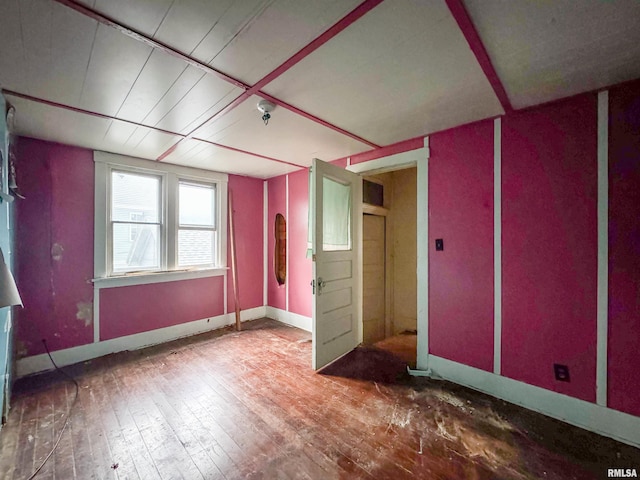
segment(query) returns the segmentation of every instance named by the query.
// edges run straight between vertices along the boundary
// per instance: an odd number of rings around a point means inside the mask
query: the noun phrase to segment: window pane
[[[210,230],[179,230],[178,239],[178,264],[180,267],[200,265],[214,265],[215,232]]]
[[[347,250],[351,250],[351,226],[350,222],[351,214],[351,186],[341,184],[324,176],[323,181],[323,251]]]
[[[160,192],[161,178],[156,176],[117,171],[113,171],[111,180],[112,184],[111,207],[111,220],[128,222],[133,220],[152,223],[159,223],[160,215]]]
[[[179,182],[179,221],[180,225],[215,227],[215,187],[212,185],[206,185]]]
[[[158,225],[145,225],[121,223],[115,223],[113,226],[113,272],[128,272],[140,270],[154,270],[160,268],[160,244],[159,240],[160,228]]]

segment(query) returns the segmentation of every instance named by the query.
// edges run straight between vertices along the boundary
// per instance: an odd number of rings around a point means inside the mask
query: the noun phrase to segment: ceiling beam
[[[20,98],[29,101],[77,113],[108,120],[121,122],[138,127],[144,128],[185,139],[187,135],[151,126],[105,114],[84,109],[60,103],[18,92],[5,89],[1,89],[2,94],[11,97]],[[191,139],[224,149],[283,164],[298,168],[305,168],[306,166],[240,149],[230,146],[195,137]]]
[[[157,160],[161,161],[174,151],[185,138],[192,138],[197,130],[206,124],[219,118],[232,110],[256,93],[284,108],[344,135],[354,139],[373,148],[380,148],[380,146],[356,135],[285,102],[260,91],[260,88],[276,78],[292,67],[382,2],[384,0],[366,0],[322,34],[254,85],[251,86],[157,40],[130,28],[88,7],[73,0],[52,0],[92,19],[152,48],[156,49],[182,60],[188,64],[208,74],[213,75],[244,90],[242,94],[218,112],[181,138],[179,142],[168,149]]]
[[[514,110],[502,83],[497,73],[470,17],[463,3],[463,0],[445,0],[448,7],[464,36],[485,75],[493,89],[506,114]]]

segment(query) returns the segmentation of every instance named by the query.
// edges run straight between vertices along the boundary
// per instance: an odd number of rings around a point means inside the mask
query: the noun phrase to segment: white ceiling
[[[556,0],[548,1],[464,0],[468,11],[511,101],[514,108],[522,108],[596,89],[640,77],[640,0]]]
[[[417,1],[398,0],[384,2],[314,54],[308,57],[266,87],[266,91],[322,118],[336,119],[339,126],[382,145],[386,145],[428,133],[504,113],[499,102],[456,23],[443,0]]]
[[[332,160],[505,112],[462,31],[444,0],[385,0],[378,5],[366,0],[357,14],[351,13],[363,0],[215,0],[83,0],[77,4],[90,10],[79,12],[54,0],[2,0],[0,8],[0,83],[9,102],[16,107],[16,134],[167,162],[265,178],[309,165],[313,157]],[[636,0],[599,1],[595,0],[465,0],[464,4],[513,107],[517,109],[640,77],[640,3]],[[261,88],[280,102],[266,127],[256,107],[261,95],[253,89],[237,107],[216,115],[248,89],[275,70],[278,74]],[[307,49],[298,61],[281,67],[289,58],[335,26],[338,34]],[[125,29],[140,33],[143,41]]]

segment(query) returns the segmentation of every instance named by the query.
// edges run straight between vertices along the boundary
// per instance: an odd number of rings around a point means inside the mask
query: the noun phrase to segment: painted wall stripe
[[[424,137],[424,156],[418,161],[417,169],[417,288],[417,365],[419,369],[428,371],[429,347],[429,231],[428,217],[429,207],[429,182],[428,178],[429,160],[429,137]]]
[[[501,118],[494,119],[494,373],[500,376],[501,372],[502,328],[502,272],[501,268],[502,264],[501,235],[501,176]]]
[[[289,205],[289,201],[290,197],[289,192],[289,175],[287,174],[285,178],[285,207],[286,229],[286,270],[285,293],[285,310],[289,312],[289,297],[290,275],[290,263],[289,259],[290,245],[290,228]]]
[[[223,311],[225,315],[228,313],[228,277],[226,269],[224,273],[223,290]]]
[[[597,300],[597,352],[596,375],[596,397],[597,405],[607,406],[608,314],[608,171],[608,91],[603,91],[598,93],[598,141],[597,145],[598,179],[597,220],[598,228],[598,255]]]
[[[100,292],[99,288],[94,286],[93,291],[93,331],[94,337],[93,342],[100,342],[100,321],[99,317],[100,307],[100,299],[99,301]]]
[[[268,306],[268,183],[265,179],[263,183],[263,305]]]

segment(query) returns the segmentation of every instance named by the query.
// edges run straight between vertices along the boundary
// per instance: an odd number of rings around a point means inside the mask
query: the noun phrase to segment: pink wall
[[[44,353],[42,339],[46,339],[50,349],[55,350],[90,343],[93,339],[93,321],[91,311],[93,299],[92,277],[93,269],[94,166],[92,153],[87,150],[19,137],[16,165],[21,190],[26,199],[16,201],[16,275],[25,309],[16,308],[17,338],[16,346],[19,356]]]
[[[240,308],[244,310],[263,305],[263,207],[264,200],[263,189],[263,180],[243,176],[229,175],[228,187],[233,196],[237,264],[238,268],[238,287],[240,298]],[[228,311],[234,311],[235,303],[231,270],[228,274]],[[230,242],[228,242],[228,266],[231,267]]]
[[[595,402],[597,263],[597,97],[592,93],[502,116],[502,375],[588,401]],[[493,128],[490,120],[431,135],[430,186],[430,351],[435,354],[491,372],[493,355]],[[640,131],[640,82],[610,90],[610,166],[609,407],[640,416],[640,372],[636,367],[640,340],[640,196]],[[299,173],[290,175],[290,233],[295,229],[294,210],[307,199]],[[270,218],[285,207],[285,177],[269,180]],[[352,157],[352,164],[420,147],[423,143],[416,140]],[[290,291],[303,293],[308,283],[305,276],[293,273],[304,268],[304,261],[294,254],[290,256]],[[568,364],[572,382],[559,382],[554,379],[553,363]],[[445,239],[445,252],[434,252],[434,238]],[[284,305],[284,298],[270,290],[270,304]],[[292,233],[290,249],[296,241],[296,233]],[[345,158],[332,162],[345,166]],[[289,298],[293,307],[297,293]]]
[[[502,252],[503,264],[502,371],[505,376],[589,401],[595,401],[597,244],[597,101],[594,93],[504,117],[502,127]],[[553,363],[569,365],[571,379],[570,383],[555,381]]]
[[[611,407],[640,417],[640,373],[638,353],[640,349],[640,81],[613,89],[609,93],[610,110],[609,135],[609,332],[608,357],[609,372],[608,383],[608,400]]]
[[[310,283],[312,279],[312,264],[311,259],[306,257],[308,230],[308,179],[309,171],[305,169],[289,174],[289,217],[288,221],[289,243],[289,254],[290,264],[288,269],[289,291],[289,311],[308,317],[312,316],[312,302],[313,298]]]
[[[222,301],[224,290],[224,276],[218,276],[199,279],[102,289],[100,295],[100,340],[106,340],[165,327],[224,314],[224,305]]]
[[[493,326],[494,322],[493,249],[493,121],[487,121],[430,136],[431,156],[429,166],[429,330],[430,352],[435,355],[489,371],[493,369]],[[435,251],[435,241],[438,237],[444,240],[444,251]]]
[[[282,175],[268,180],[268,217],[267,226],[268,230],[267,234],[268,238],[268,272],[267,277],[268,299],[268,305],[282,310],[286,309],[286,294],[285,285],[278,285],[274,271],[275,226],[275,218],[278,213],[282,214],[287,222],[287,228],[289,228],[289,220],[286,213],[286,176]],[[291,265],[287,265],[288,273]]]
[[[25,305],[25,309],[16,309],[18,357],[38,354],[44,351],[41,339],[45,338],[52,351],[93,342],[93,284],[94,166],[93,151],[20,137],[17,164],[20,187],[27,199],[16,202],[16,276]],[[224,314],[224,276],[211,278],[108,289],[102,289],[100,295],[100,333],[103,340]],[[262,305],[263,181],[230,175],[229,187],[234,193],[238,238],[237,243],[241,306],[245,309]],[[233,309],[233,296],[230,288],[229,310]]]

